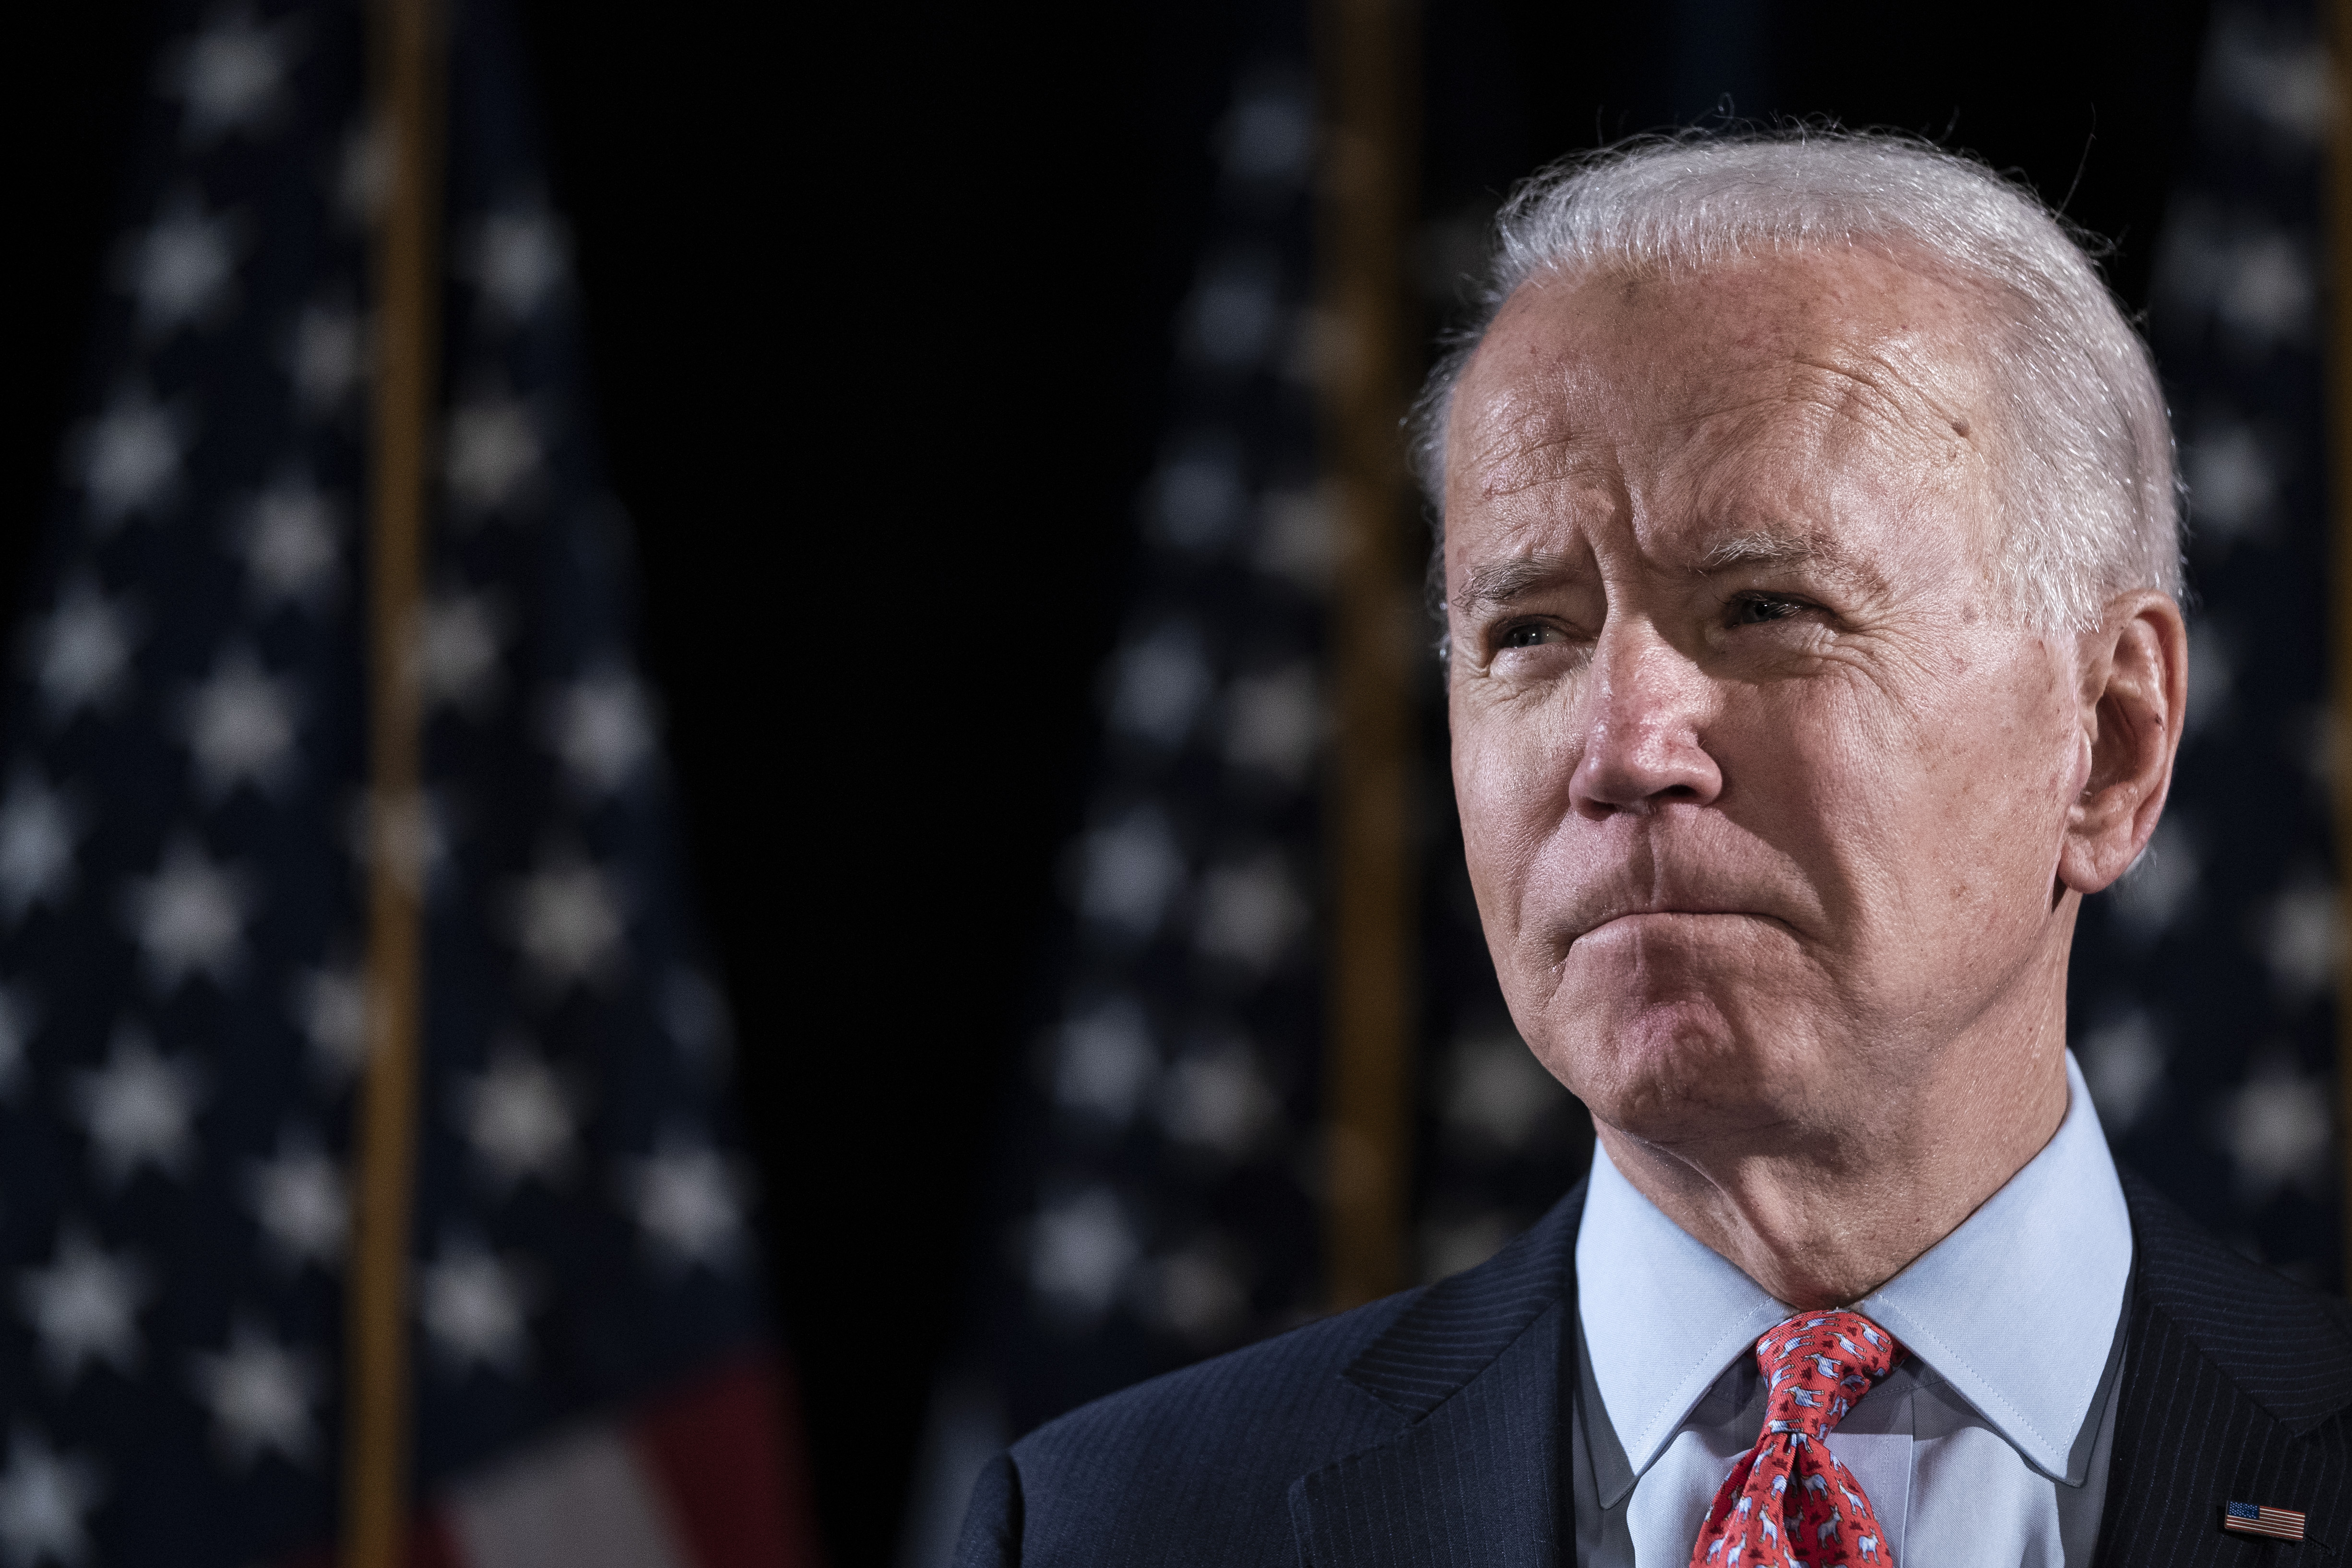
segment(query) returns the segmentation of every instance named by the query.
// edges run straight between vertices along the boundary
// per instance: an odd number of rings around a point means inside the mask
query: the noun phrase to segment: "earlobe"
[[[2113,601],[2098,629],[2085,635],[2079,646],[2083,730],[2091,750],[2088,775],[2071,812],[2058,869],[2063,885],[2087,895],[2109,886],[2126,870],[2152,836],[2165,801],[2182,730],[2187,685],[2187,641],[2180,610],[2168,595],[2144,589]]]

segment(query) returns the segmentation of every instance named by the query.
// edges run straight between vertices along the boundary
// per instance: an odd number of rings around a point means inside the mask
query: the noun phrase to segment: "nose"
[[[1595,821],[1622,813],[1647,813],[1671,803],[1710,804],[1724,787],[1720,769],[1699,738],[1700,723],[1712,705],[1713,683],[1693,662],[1648,628],[1620,622],[1604,630],[1591,669],[1582,752],[1570,781],[1571,802],[1578,813]]]

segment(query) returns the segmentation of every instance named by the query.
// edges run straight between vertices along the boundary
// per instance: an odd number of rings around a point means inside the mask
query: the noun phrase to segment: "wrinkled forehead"
[[[1601,270],[1538,276],[1505,302],[1458,384],[1446,426],[1446,510],[1509,496],[1596,460],[1622,461],[1631,448],[1659,463],[1727,458],[1751,448],[1793,448],[1796,461],[1935,469],[1963,462],[1983,467],[1997,396],[1992,374],[2004,319],[1981,287],[1927,262],[1860,250],[1729,261],[1699,268]]]

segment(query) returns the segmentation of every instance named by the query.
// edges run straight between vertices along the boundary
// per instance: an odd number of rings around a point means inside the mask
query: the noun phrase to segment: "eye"
[[[1727,607],[1727,618],[1732,626],[1750,626],[1782,620],[1797,615],[1807,607],[1801,601],[1776,595],[1759,593],[1743,593],[1733,597]]]
[[[1496,644],[1498,650],[1530,648],[1558,640],[1556,629],[1539,622],[1523,622],[1506,626],[1497,633]]]

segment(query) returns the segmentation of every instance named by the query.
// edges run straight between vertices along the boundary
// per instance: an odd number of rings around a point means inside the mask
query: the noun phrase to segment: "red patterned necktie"
[[[1739,1458],[1722,1485],[1693,1551],[1692,1568],[1893,1567],[1893,1556],[1860,1482],[1830,1450],[1825,1438],[1860,1398],[1889,1373],[1905,1352],[1889,1335],[1856,1312],[1834,1311],[1799,1314],[1776,1326],[1757,1342],[1756,1355],[1769,1389],[1765,1421],[1756,1446]]]

